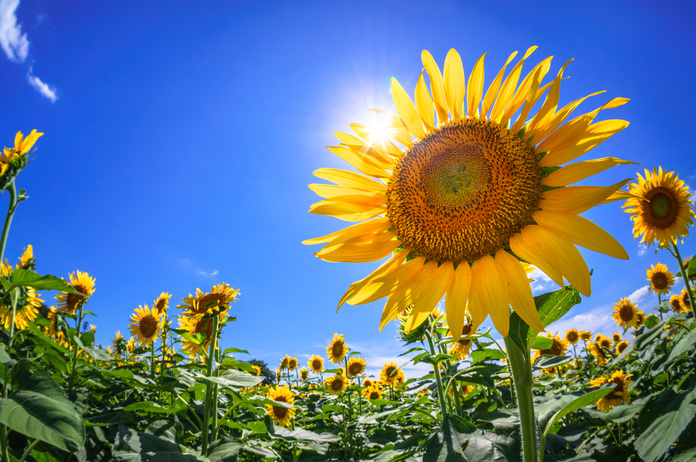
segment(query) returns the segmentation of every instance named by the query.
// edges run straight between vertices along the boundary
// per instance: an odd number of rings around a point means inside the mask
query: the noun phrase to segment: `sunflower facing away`
[[[277,425],[288,426],[291,420],[295,415],[296,409],[292,408],[288,408],[281,406],[266,405],[268,410],[266,414],[272,417],[274,421]],[[270,388],[267,396],[268,398],[277,402],[286,403],[290,405],[294,405],[294,396],[291,390],[286,386],[281,387],[277,386],[274,388]]]
[[[638,308],[634,302],[629,299],[624,297],[619,300],[613,308],[614,310],[613,318],[617,324],[624,328],[634,327],[637,325],[638,317]]]
[[[62,292],[55,297],[58,303],[59,311],[73,315],[75,314],[77,310],[84,302],[88,298],[95,292],[95,279],[86,272],[77,271],[69,275],[71,286],[84,295],[78,295]]]
[[[680,313],[686,310],[684,308],[681,304],[681,296],[679,295],[672,295],[670,298],[670,304],[672,308],[676,313]]]
[[[35,269],[35,260],[33,254],[33,247],[30,243],[24,250],[17,263],[16,268],[20,269],[33,270]]]
[[[163,314],[167,312],[169,300],[172,295],[166,292],[162,292],[154,301],[153,310],[158,314]]]
[[[447,321],[452,332],[460,333],[467,309],[476,327],[490,315],[499,333],[508,336],[510,306],[536,331],[544,330],[535,307],[526,271],[526,263],[536,266],[562,287],[564,278],[585,295],[590,295],[590,273],[576,245],[627,260],[628,254],[612,236],[580,214],[601,203],[629,180],[607,187],[570,185],[626,161],[609,158],[570,163],[627,126],[626,120],[593,121],[602,110],[621,106],[629,100],[617,97],[590,112],[569,118],[586,96],[559,108],[559,92],[565,64],[549,84],[540,84],[550,69],[551,58],[546,58],[523,77],[522,64],[537,47],[531,47],[506,76],[505,71],[517,53],[513,53],[488,87],[484,88],[484,55],[478,59],[467,83],[459,54],[453,48],[447,55],[442,73],[429,51],[422,51],[423,70],[415,90],[415,103],[397,81],[392,78],[392,94],[397,114],[374,109],[376,125],[351,124],[354,134],[335,133],[341,143],[329,149],[361,173],[324,167],[314,172],[317,177],[334,183],[309,185],[323,200],[311,206],[310,213],[329,215],[356,224],[323,237],[306,240],[305,245],[325,244],[315,255],[326,261],[369,262],[391,257],[369,276],[351,285],[338,303],[362,304],[386,298],[380,329],[408,307],[413,306],[406,328],[410,330],[422,323],[445,294]],[[539,102],[538,112],[530,111]]]
[[[323,371],[324,367],[324,362],[323,358],[317,355],[313,355],[309,358],[308,365],[310,370],[314,373],[320,373]]]
[[[144,346],[148,346],[154,341],[163,325],[160,315],[156,313],[146,305],[135,308],[135,314],[132,315],[130,319],[131,323],[129,327],[131,335],[135,336],[137,342]]]
[[[614,406],[620,405],[625,402],[630,402],[627,391],[627,388],[631,381],[626,379],[633,374],[623,374],[622,370],[614,372],[609,378],[601,377],[590,381],[590,385],[594,387],[601,386],[607,384],[615,384],[613,391],[596,402],[598,410],[603,411],[608,411]]]
[[[337,364],[341,363],[343,361],[346,354],[349,349],[345,344],[345,339],[344,335],[340,335],[335,333],[330,344],[326,349],[328,358],[332,363]]]
[[[347,369],[347,373],[348,377],[354,377],[361,374],[365,371],[367,365],[366,360],[360,357],[353,356],[348,360]]]
[[[694,212],[693,203],[690,199],[691,195],[683,181],[673,172],[666,173],[660,168],[651,172],[645,169],[645,179],[638,173],[638,182],[630,184],[627,193],[618,192],[616,197],[628,197],[623,206],[626,212],[632,214],[634,239],[643,234],[640,242],[650,246],[656,242],[665,246],[671,243],[682,242],[682,236],[688,236],[688,226],[693,225]]]
[[[650,283],[650,290],[659,294],[668,294],[675,281],[674,275],[671,273],[665,265],[661,263],[657,263],[656,265],[651,265],[650,269],[646,271],[647,279]]]

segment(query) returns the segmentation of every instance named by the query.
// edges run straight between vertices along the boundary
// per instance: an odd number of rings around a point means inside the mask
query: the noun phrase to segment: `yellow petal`
[[[328,147],[333,153],[353,166],[366,175],[376,178],[388,178],[392,175],[386,171],[391,169],[391,166],[380,162],[363,154],[359,154],[347,147],[343,146],[337,147]]]
[[[463,103],[465,94],[466,84],[464,72],[461,57],[455,49],[450,49],[446,57],[444,71],[445,88],[448,107],[453,120],[458,120],[461,116]]]
[[[589,126],[583,133],[579,135],[574,145],[559,150],[551,151],[540,161],[539,165],[543,167],[560,165],[571,161],[598,145],[618,132],[626,128],[630,123],[623,120],[605,120]]]
[[[483,92],[485,72],[484,64],[484,60],[486,53],[484,53],[477,61],[474,66],[467,85],[467,104],[469,117],[475,117],[482,98]]]
[[[577,182],[608,169],[614,166],[624,164],[638,164],[634,162],[627,161],[612,157],[607,157],[598,159],[573,163],[554,171],[542,180],[542,184],[548,186],[566,186]]]
[[[365,290],[369,293],[371,286],[375,280],[401,266],[407,257],[407,252],[401,251],[394,255],[369,275],[361,280],[352,283],[340,300],[336,311],[344,304],[346,300]],[[377,288],[381,287],[384,284],[380,282],[377,286]]]
[[[41,136],[45,133],[38,132],[34,128],[29,135],[21,142],[21,148],[19,152],[22,154],[26,154],[33,146],[40,136]],[[21,135],[20,131],[19,134]],[[20,141],[21,137],[20,135]]]
[[[427,50],[423,50],[422,55],[422,61],[430,80],[431,91],[438,116],[438,123],[445,123],[448,119],[448,107],[446,98],[445,85],[442,75],[438,66],[432,56]]]
[[[567,118],[582,102],[591,97],[606,92],[604,91],[599,91],[586,96],[569,103],[561,109],[557,111],[549,121],[543,124],[538,124],[534,127],[529,127],[526,132],[525,137],[527,139],[534,137],[537,144],[541,142],[562,124]]]
[[[545,330],[536,308],[532,292],[525,268],[519,261],[503,249],[500,249],[495,256],[495,260],[506,275],[510,303],[515,312],[531,327],[541,333]]]
[[[362,200],[365,198],[358,196],[340,196],[334,199],[321,201],[311,206],[309,212],[315,214],[329,215],[345,221],[364,221],[386,213],[386,208],[368,200]]]
[[[329,168],[320,168],[312,173],[317,177],[335,183],[342,186],[351,187],[368,191],[386,191],[386,186],[384,183],[377,181],[355,172],[345,170]]]
[[[556,212],[538,211],[533,215],[533,219],[542,227],[561,235],[572,242],[588,249],[621,259],[629,259],[627,252],[610,234],[600,227],[586,218],[572,214]]]
[[[21,131],[18,131],[15,136],[14,149],[17,153],[21,152],[22,148],[23,135]]]
[[[515,93],[524,61],[537,47],[535,46],[529,48],[523,57],[513,68],[509,75],[505,79],[502,84],[491,112],[490,120],[503,124],[507,121],[502,120],[502,116]]]
[[[375,261],[380,260],[388,255],[401,245],[401,241],[397,240],[391,240],[397,236],[392,233],[384,233],[380,238],[368,243],[354,243],[348,242],[344,244],[329,247],[325,247],[321,250],[315,253],[316,257],[326,261],[337,262],[346,262],[357,263]]]
[[[338,139],[345,145],[358,154],[372,158],[378,163],[389,165],[393,163],[391,158],[381,153],[362,139],[347,133],[339,132],[334,132]]]
[[[336,239],[346,240],[351,239],[357,236],[366,235],[370,235],[388,230],[391,226],[391,222],[387,216],[356,224],[327,235],[302,241],[303,244],[308,245],[313,245],[331,242]]]
[[[417,84],[415,93],[416,105],[419,116],[427,132],[428,131],[432,131],[434,127],[434,106],[433,101],[428,91],[422,72]]]
[[[424,265],[425,257],[418,257],[388,271],[378,277],[374,278],[360,290],[346,300],[350,305],[358,305],[372,302],[388,296],[397,290],[409,286],[417,277]],[[401,251],[400,254],[407,252]]]
[[[371,112],[381,120],[384,120],[389,132],[390,137],[399,143],[406,147],[410,147],[412,144],[412,140],[411,135],[407,128],[403,124],[399,117],[389,111],[382,109],[372,109]]]
[[[485,95],[483,102],[481,113],[481,118],[485,118],[488,112],[495,100],[499,90],[506,67],[512,60],[516,55],[518,51],[514,51],[508,58],[505,64],[500,70],[489,87]]]
[[[357,189],[349,187],[323,184],[311,184],[307,186],[319,196],[328,199],[334,198],[340,196],[364,196],[368,198],[375,199],[375,202],[379,201],[383,204],[386,204],[386,194],[382,191],[366,191],[362,189]]]
[[[533,232],[531,228],[539,228],[536,226],[527,226],[519,233],[510,237],[510,248],[518,257],[535,266],[560,286],[563,287],[563,278],[561,274],[547,258],[548,254],[545,244],[541,239],[538,233]]]
[[[490,314],[496,328],[503,337],[508,336],[509,326],[509,303],[506,276],[500,267],[490,255],[485,255],[473,262],[472,269],[472,288],[469,303],[470,307],[474,310],[486,311]]]
[[[553,82],[548,94],[541,108],[530,122],[529,127],[530,130],[536,130],[536,127],[548,123],[553,117],[558,106],[561,81],[563,77],[563,73],[567,65],[573,60],[570,60],[562,66]]]
[[[453,337],[457,340],[461,337],[462,330],[463,330],[465,314],[471,286],[471,268],[467,262],[461,262],[454,272],[450,287],[447,292],[446,305],[446,310],[447,322]],[[487,315],[476,312],[477,316],[473,321],[476,326],[480,325],[485,319]]]
[[[448,261],[437,267],[423,284],[419,293],[414,302],[414,306],[411,315],[414,319],[413,323],[409,329],[409,322],[406,326],[407,331],[414,327],[417,327],[423,321],[417,322],[417,315],[420,313],[431,313],[439,301],[444,297],[446,292],[450,285],[454,275],[454,271],[452,263]]]
[[[537,94],[540,84],[549,70],[552,57],[548,57],[533,68],[523,80],[518,89],[513,96],[511,101],[501,118],[502,123],[507,122],[517,111],[523,104],[526,104],[516,123],[520,123],[520,129],[526,119],[533,105],[532,102]],[[517,131],[511,130],[512,134]]]
[[[415,277],[409,284],[400,286],[398,290],[390,295],[389,299],[385,305],[379,328],[380,330],[389,322],[397,316],[400,312],[413,305],[416,298],[424,283],[437,266],[436,262],[429,262],[428,264],[419,267]]]
[[[391,78],[392,90],[392,97],[399,116],[403,123],[409,131],[412,134],[419,139],[424,137],[425,135],[424,129],[416,108],[413,102],[406,92],[395,78]]]
[[[538,238],[545,242],[545,246],[548,258],[552,265],[581,293],[587,296],[591,294],[590,274],[585,262],[578,250],[573,244],[554,233],[540,226],[529,226],[533,231],[538,234]]]
[[[511,127],[510,132],[513,133],[518,133],[519,131],[525,124],[530,111],[536,104],[541,97],[551,86],[553,82],[550,82],[536,90],[528,101],[526,101],[523,109],[515,124]],[[529,142],[529,138],[525,132],[524,139]]]
[[[542,210],[574,214],[580,214],[601,203],[614,192],[629,182],[630,178],[608,187],[596,186],[573,186],[565,187],[543,192],[539,206]]]

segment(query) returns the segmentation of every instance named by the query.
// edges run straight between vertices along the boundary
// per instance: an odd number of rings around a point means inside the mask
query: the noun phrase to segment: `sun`
[[[397,114],[379,109],[372,112],[386,124],[388,133],[377,125],[351,124],[354,134],[336,132],[340,145],[328,148],[359,172],[329,168],[315,170],[315,176],[334,184],[312,184],[308,187],[323,199],[309,208],[312,214],[329,215],[354,224],[329,235],[304,241],[307,245],[324,244],[315,256],[330,262],[371,262],[388,258],[377,270],[351,285],[338,303],[363,304],[386,298],[379,329],[412,306],[405,328],[406,332],[420,325],[445,295],[447,321],[457,341],[468,312],[476,329],[489,315],[500,334],[508,335],[510,307],[530,326],[541,332],[544,328],[535,307],[526,269],[534,264],[561,287],[568,281],[584,295],[591,294],[590,273],[576,245],[626,260],[629,255],[613,237],[580,214],[605,201],[629,179],[610,186],[573,186],[579,181],[626,162],[612,157],[572,163],[580,156],[628,126],[624,120],[593,120],[602,110],[619,107],[629,100],[615,97],[596,110],[570,119],[570,115],[588,96],[559,108],[559,89],[567,62],[548,85],[541,84],[550,69],[551,58],[544,59],[524,77],[521,67],[536,47],[531,47],[503,79],[513,53],[488,88],[484,88],[484,57],[479,58],[466,82],[460,55],[453,49],[447,54],[443,74],[429,51],[422,52],[423,69],[412,97],[392,78],[392,95]]]

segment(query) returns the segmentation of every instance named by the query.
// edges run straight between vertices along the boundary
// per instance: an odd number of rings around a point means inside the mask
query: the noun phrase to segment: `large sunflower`
[[[667,266],[661,263],[657,263],[656,265],[651,265],[650,269],[646,271],[647,279],[650,283],[650,290],[659,294],[668,294],[675,281],[674,275],[668,270]]]
[[[267,405],[267,415],[271,416],[276,424],[286,426],[290,424],[291,420],[295,416],[296,409],[279,406]],[[273,401],[294,405],[294,395],[287,385],[282,387],[277,386],[274,388],[270,388],[267,397]]]
[[[638,173],[638,182],[629,184],[628,193],[617,193],[616,197],[629,197],[624,204],[625,212],[632,214],[634,239],[642,234],[641,242],[650,245],[656,242],[665,245],[682,241],[682,236],[688,236],[688,226],[693,224],[693,219],[696,215],[693,209],[693,203],[690,199],[691,195],[683,181],[673,172],[666,173],[660,168],[651,172],[645,169],[645,179]]]
[[[212,287],[211,292],[205,293],[197,287],[195,295],[189,294],[189,297],[183,297],[183,305],[177,305],[177,308],[183,309],[183,316],[203,316],[218,313],[226,314],[230,307],[230,303],[236,301],[240,291],[231,287],[226,283],[221,283]]]
[[[634,302],[629,299],[624,297],[619,300],[613,308],[614,309],[613,318],[617,324],[624,328],[634,327],[637,325],[638,317],[638,308]]]
[[[340,335],[336,333],[332,339],[330,345],[326,349],[328,358],[332,363],[336,364],[340,364],[344,359],[346,354],[349,349],[345,344],[345,339],[344,335]]]
[[[365,371],[367,364],[366,360],[361,357],[352,356],[348,361],[346,375],[351,378],[361,374]]]
[[[135,309],[135,313],[130,318],[131,323],[129,327],[131,335],[135,336],[137,342],[144,346],[148,346],[154,341],[163,325],[162,316],[153,311],[148,305],[144,305]]]
[[[317,355],[312,355],[309,359],[308,363],[309,367],[310,370],[315,373],[320,373],[323,371],[324,367],[324,362],[323,358]]]
[[[408,331],[422,323],[445,294],[447,321],[452,332],[460,333],[467,308],[476,327],[490,314],[501,335],[509,334],[509,305],[535,330],[544,330],[535,307],[523,261],[538,267],[561,286],[564,278],[585,295],[590,295],[590,273],[575,244],[625,260],[629,255],[613,237],[580,214],[601,203],[629,180],[608,187],[568,186],[625,161],[609,158],[573,163],[559,169],[629,125],[624,120],[593,121],[601,110],[621,106],[629,100],[617,97],[598,108],[568,121],[570,114],[587,96],[559,108],[559,91],[565,65],[553,81],[541,87],[541,82],[549,70],[551,58],[545,59],[521,79],[522,64],[536,47],[532,47],[504,78],[514,52],[486,90],[484,86],[484,56],[477,61],[467,83],[459,54],[453,49],[447,54],[443,75],[429,51],[421,54],[430,85],[430,92],[422,73],[415,90],[415,104],[396,80],[392,79],[392,94],[398,116],[384,110],[374,110],[382,129],[352,123],[354,134],[336,133],[341,145],[328,148],[361,172],[322,168],[315,175],[336,185],[314,184],[309,187],[325,199],[311,206],[310,212],[359,223],[328,235],[303,242],[307,244],[326,244],[315,256],[328,261],[370,262],[395,254],[366,278],[351,285],[338,304],[364,304],[386,297],[380,329],[408,307],[413,306],[406,327]],[[537,113],[529,114],[537,102],[542,104]]]
[[[94,293],[95,289],[95,279],[86,272],[77,271],[69,275],[70,283],[75,290],[83,294],[84,295],[79,295],[63,292],[55,296],[58,303],[59,311],[73,315],[74,315],[79,307],[83,304],[86,299]]]
[[[573,344],[573,345],[577,344],[581,337],[579,332],[576,329],[572,328],[567,331],[565,335],[565,339],[569,344]]]

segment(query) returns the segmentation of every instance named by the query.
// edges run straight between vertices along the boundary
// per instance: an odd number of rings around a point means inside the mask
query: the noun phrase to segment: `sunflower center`
[[[620,318],[625,322],[629,322],[633,320],[634,314],[634,312],[631,306],[627,305],[623,305],[620,307],[619,314]]]
[[[578,340],[578,334],[574,332],[569,332],[568,335],[567,340],[571,342],[574,342]]]
[[[665,274],[661,273],[657,273],[653,275],[652,281],[654,288],[659,289],[663,289],[667,288],[668,284],[668,279]]]
[[[206,338],[210,338],[212,334],[213,323],[212,319],[205,318],[198,321],[195,329],[195,333],[205,333]]]
[[[493,254],[499,249],[508,247],[510,238],[532,222],[532,215],[538,208],[542,190],[542,173],[536,152],[521,139],[493,122],[470,118],[446,123],[414,144],[396,165],[392,179],[387,188],[387,213],[399,238],[404,246],[427,258],[438,262],[451,261],[456,264],[465,261],[471,262],[487,254]]]
[[[338,357],[342,356],[343,349],[343,345],[338,343],[336,343],[332,348],[332,352],[334,356],[334,357]]]
[[[139,323],[139,327],[140,331],[144,337],[148,338],[153,336],[156,332],[157,328],[157,323],[155,319],[151,316],[144,316]]]
[[[677,219],[679,212],[679,203],[673,192],[666,188],[662,187],[655,187],[646,194],[646,200],[647,210],[645,210],[645,221],[650,225],[659,228],[667,228],[674,224]]]

